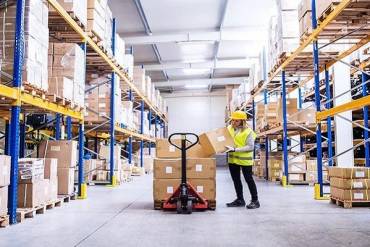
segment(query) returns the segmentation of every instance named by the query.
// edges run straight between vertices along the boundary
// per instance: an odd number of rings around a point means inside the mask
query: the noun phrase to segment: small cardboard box
[[[350,179],[345,179],[333,177],[330,180],[330,186],[342,189],[366,189],[369,187],[370,183],[370,179],[354,179],[356,180]]]
[[[153,175],[155,179],[179,179],[181,176],[181,159],[154,159],[154,173]]]
[[[160,201],[168,199],[176,190],[180,184],[180,179],[153,179],[153,196],[155,201]],[[216,183],[214,179],[189,179],[189,183],[193,186],[196,191],[207,200],[215,200],[216,196]]]
[[[73,193],[74,191],[74,168],[58,168],[57,172],[58,176],[58,195],[69,195]]]
[[[8,186],[10,183],[10,174],[11,158],[10,156],[2,155],[0,155],[0,187]]]
[[[370,178],[370,169],[368,168],[357,167],[349,168],[332,167],[330,168],[329,169],[329,177],[333,177],[344,178],[353,179]]]
[[[223,153],[227,151],[227,148],[224,146],[234,146],[234,141],[227,128],[220,128],[203,134],[199,136],[200,143],[204,150],[207,155],[211,156],[219,153]]]
[[[346,190],[334,187],[330,187],[331,195],[333,197],[340,200],[347,201],[368,201],[370,192],[370,190]]]
[[[63,140],[57,140],[59,141],[51,140],[46,140],[48,141],[44,141],[40,144],[38,156],[42,158],[56,158],[58,161],[58,168],[72,168],[76,166],[77,162],[77,145],[78,145],[77,141]]]
[[[44,178],[44,180],[35,181],[34,183],[18,184],[18,208],[32,208],[40,205],[44,203],[46,199],[45,196],[47,195],[48,191],[48,186]]]
[[[3,186],[5,187],[0,187],[0,216],[3,216],[7,214],[8,204],[8,186]]]
[[[215,179],[216,175],[216,159],[212,158],[191,158],[187,159],[187,177],[190,179]]]

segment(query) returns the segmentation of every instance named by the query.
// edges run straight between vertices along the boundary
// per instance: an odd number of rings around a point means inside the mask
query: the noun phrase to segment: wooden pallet
[[[32,96],[36,96],[42,98],[42,99],[46,99],[46,91],[42,89],[38,88],[33,85],[26,82],[24,82],[22,86],[22,91],[26,92],[32,95]]]
[[[6,227],[9,226],[9,215],[4,215],[6,216],[0,216],[0,228]]]
[[[56,103],[63,106],[68,107],[71,109],[78,111],[82,109],[82,107],[78,105],[77,105],[69,99],[67,99],[63,97],[59,96],[55,94],[49,94],[45,97],[50,101],[54,103]]]
[[[370,201],[347,201],[336,198],[335,198],[331,196],[330,199],[331,203],[335,204],[344,208],[361,207],[370,207]]]
[[[75,193],[70,194],[72,195],[58,195],[58,199],[62,200],[65,203],[67,203],[71,201],[72,200],[76,200],[77,198],[77,194]]]
[[[33,208],[18,208],[17,211],[17,222],[21,223],[22,222],[27,218],[31,218],[35,217],[36,214],[44,214],[46,210],[46,206],[45,205],[41,205]]]

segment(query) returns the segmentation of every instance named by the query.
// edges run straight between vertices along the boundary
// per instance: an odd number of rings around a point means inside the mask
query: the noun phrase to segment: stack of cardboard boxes
[[[197,192],[207,200],[211,202],[215,202],[216,196],[216,184],[215,180],[216,170],[216,162],[214,158],[210,158],[215,154],[225,152],[225,146],[228,145],[234,146],[233,140],[226,128],[223,128],[200,135],[200,143],[187,150],[187,174],[188,182],[194,187]],[[154,159],[154,169],[153,194],[155,206],[169,198],[176,190],[180,184],[181,174],[181,151],[172,145],[165,139],[161,139],[156,142],[156,159]],[[176,144],[180,145],[181,141],[176,139]]]
[[[8,187],[10,183],[10,172],[11,160],[10,156],[2,155],[0,155],[0,216],[4,216],[7,214],[8,194]]]
[[[305,154],[293,153],[289,153],[288,158],[289,165],[288,169],[289,173],[288,179],[289,179],[288,183],[296,183],[303,182],[305,181],[306,169],[306,159]]]
[[[369,196],[370,194],[368,189],[370,184],[370,168],[358,168],[360,167],[346,168],[333,167],[329,169],[330,184],[331,198],[339,201],[344,202],[344,207],[351,207],[353,202],[367,202],[370,200]]]
[[[306,159],[306,165],[307,169],[306,176],[306,181],[310,183],[317,183],[317,160],[315,159]],[[326,183],[328,182],[328,168],[325,166],[323,166],[323,182]]]
[[[268,162],[268,180],[271,181],[277,181],[281,180],[283,173],[283,157],[281,152],[271,152],[269,153]],[[265,165],[266,159],[265,155],[261,153],[261,163]]]
[[[261,162],[262,158],[258,159],[255,159],[254,161],[253,170],[253,174],[258,177],[260,178],[264,178],[266,176],[266,172],[265,172],[266,170],[265,163],[263,163]],[[264,162],[265,162],[264,158],[263,161]]]
[[[58,188],[58,195],[70,195],[74,193],[74,179],[75,169],[77,162],[77,142],[75,141],[59,140],[61,141],[53,141],[44,141],[40,144],[38,157],[43,158],[52,158],[57,160],[57,166]]]
[[[48,24],[48,8],[47,1],[39,0],[25,0],[24,23],[24,60],[22,69],[23,73],[22,77],[23,81],[32,87],[46,92],[48,89],[48,69],[47,65],[48,57],[49,33]],[[0,22],[1,29],[0,38],[2,45],[1,49],[2,57],[1,70],[13,76],[14,54],[14,40],[16,28],[16,4],[10,4],[0,10],[1,17]]]
[[[85,27],[87,26],[87,0],[57,0],[58,3],[68,12],[73,13],[73,16],[78,19],[81,24]],[[50,6],[50,11],[55,12],[56,12],[56,10]]]
[[[79,106],[84,107],[85,89],[85,74],[81,72],[85,70],[85,63],[83,62],[85,58],[83,50],[76,44],[70,43],[49,43],[49,57],[48,61],[49,75],[49,93],[68,100]]]
[[[102,145],[99,148],[99,157],[100,159],[104,159],[103,164],[100,168],[98,167],[97,166],[96,173],[96,180],[99,181],[109,181],[110,179],[110,146]],[[121,145],[115,145],[114,148],[114,166],[113,168],[118,184],[120,181],[122,169],[121,148]]]

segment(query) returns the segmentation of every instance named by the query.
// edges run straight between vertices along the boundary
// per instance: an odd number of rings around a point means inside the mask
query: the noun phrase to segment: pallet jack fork
[[[196,134],[192,133],[175,133],[169,136],[168,140],[170,144],[181,151],[181,184],[168,199],[164,202],[163,207],[164,210],[172,210],[176,209],[178,214],[192,214],[193,209],[198,210],[204,210],[208,209],[208,203],[194,188],[187,180],[187,171],[186,166],[187,160],[186,151],[194,146],[199,142],[199,138]],[[180,136],[181,138],[181,147],[177,146],[173,141],[173,137]],[[192,136],[196,138],[196,142],[191,142],[187,137]],[[190,143],[190,145],[187,144]]]

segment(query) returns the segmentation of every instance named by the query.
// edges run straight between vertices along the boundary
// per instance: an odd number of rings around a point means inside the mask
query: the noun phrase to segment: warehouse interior
[[[200,1],[142,0],[0,0],[1,53],[0,94],[0,246],[190,246],[369,246],[370,170],[369,111],[370,47],[370,0],[204,0]]]

